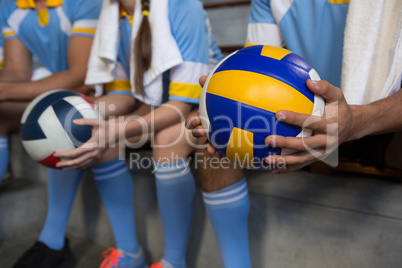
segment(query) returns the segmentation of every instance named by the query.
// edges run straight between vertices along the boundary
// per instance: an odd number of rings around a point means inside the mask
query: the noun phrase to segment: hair
[[[145,97],[144,80],[144,73],[149,69],[151,65],[152,55],[152,48],[151,44],[152,40],[152,36],[151,29],[148,16],[143,15],[143,16],[135,41],[134,49],[135,63],[135,71],[134,82],[135,90],[139,92]],[[141,0],[142,11],[150,12],[150,0]]]

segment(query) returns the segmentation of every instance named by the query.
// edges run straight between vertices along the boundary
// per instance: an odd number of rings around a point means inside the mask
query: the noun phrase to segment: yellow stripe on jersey
[[[280,60],[284,57],[292,52],[286,49],[279,47],[274,46],[270,46],[266,45],[268,46],[264,46],[261,52],[261,55],[279,60]]]
[[[328,0],[329,3],[336,4],[345,4],[350,2],[350,0]]]
[[[94,35],[96,30],[91,28],[73,28],[72,31],[72,33],[82,33]]]
[[[3,32],[2,36],[5,38],[9,36],[15,35],[17,34],[13,31],[5,31],[7,32]]]
[[[0,71],[3,67],[3,61],[0,61]]]
[[[314,104],[306,97],[301,93],[292,87],[274,78],[260,74],[251,72],[235,70],[231,70],[229,71],[223,71],[215,73],[211,78],[208,85],[208,89],[207,93],[213,94],[259,108],[275,113],[280,110],[289,110],[300,113],[309,114],[313,111]],[[250,81],[252,81],[252,88],[250,85]],[[248,88],[248,90],[243,89]]]
[[[201,95],[202,89],[201,85],[183,83],[175,82],[171,82],[169,88],[169,95],[172,96],[177,96],[185,98],[199,99]]]
[[[237,162],[247,166],[254,167],[253,158],[254,158],[253,149],[253,133],[251,132],[234,127],[230,136],[226,150],[226,155],[229,159],[233,160],[237,160]]]
[[[107,93],[113,91],[120,91],[131,92],[130,80],[115,80],[115,81],[108,83],[105,86],[105,93]]]
[[[30,8],[34,8],[36,7],[35,2],[34,0],[17,0],[16,4],[17,6],[18,7],[23,9]],[[46,2],[46,6],[49,7],[54,7],[61,6],[63,2],[63,0],[47,0]]]

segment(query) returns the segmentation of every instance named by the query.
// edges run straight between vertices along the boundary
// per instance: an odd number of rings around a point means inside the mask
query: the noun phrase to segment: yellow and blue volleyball
[[[290,153],[284,150],[267,146],[264,141],[267,136],[274,135],[297,137],[311,135],[308,130],[280,122],[275,119],[275,113],[280,110],[287,110],[310,115],[322,115],[324,108],[324,102],[321,97],[315,95],[307,88],[306,83],[307,79],[320,80],[319,75],[304,59],[289,50],[277,47],[257,45],[244,48],[232,53],[220,62],[209,75],[203,88],[200,103],[200,114],[203,126],[206,130],[208,139],[221,155],[227,157],[243,167],[257,169],[268,169],[273,168],[263,160],[270,155],[282,155]]]

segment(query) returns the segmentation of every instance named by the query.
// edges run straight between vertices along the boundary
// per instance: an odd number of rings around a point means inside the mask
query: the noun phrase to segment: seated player
[[[147,136],[152,130],[155,137],[153,144],[153,153],[158,201],[163,223],[165,248],[162,259],[153,265],[154,268],[186,268],[186,251],[192,225],[195,185],[189,166],[188,156],[193,150],[186,138],[184,125],[182,119],[189,114],[199,99],[201,88],[198,84],[198,77],[203,74],[207,74],[210,55],[214,54],[209,47],[215,45],[209,34],[206,17],[200,1],[196,0],[179,1],[175,0],[142,1],[140,6],[135,4],[139,2],[120,0],[120,20],[116,21],[115,32],[108,22],[108,31],[103,31],[103,21],[99,21],[99,34],[94,38],[102,38],[102,34],[106,34],[108,40],[119,44],[118,51],[111,49],[114,61],[104,61],[96,52],[96,45],[92,51],[87,78],[89,84],[106,84],[108,90],[123,85],[132,89],[134,96],[146,103],[158,106],[140,118],[120,122],[120,127],[111,120],[104,122],[106,126],[120,131],[113,137],[105,138],[109,143],[104,146],[96,142],[94,147],[92,141],[98,141],[99,121],[81,121],[81,123],[91,123],[94,127],[94,134],[90,141],[75,151],[55,155],[72,159],[59,163],[59,167],[84,168],[109,154],[108,147],[112,147],[122,137],[127,137],[132,141],[138,137]],[[117,267],[124,266],[138,268],[143,264],[138,242],[134,252],[119,248],[108,251],[102,267]],[[102,11],[101,17],[116,17],[117,3],[112,3]],[[97,66],[112,64],[109,72],[98,72]],[[101,129],[101,133],[110,134],[108,130]],[[134,51],[132,51],[132,40],[134,40]],[[150,76],[155,76],[151,79],[144,79]],[[129,77],[134,78],[130,84]],[[215,56],[220,57],[220,51]],[[137,13],[140,19],[136,20]],[[117,69],[112,65],[117,64]]]
[[[86,73],[89,54],[100,10],[99,2],[95,0],[58,0],[52,1],[2,0],[0,6],[0,18],[4,40],[4,68],[0,75],[0,124],[1,134],[5,136],[11,131],[18,128],[21,115],[30,100],[42,93],[54,89],[68,89],[89,94],[93,91],[84,85],[84,80]],[[68,242],[64,237],[70,210],[79,184],[81,172],[75,171],[63,171],[48,169],[48,212],[45,225],[39,237],[38,242],[21,257],[14,267],[57,267],[70,264],[73,260]],[[114,183],[107,179],[112,171],[127,172],[127,168],[119,163],[115,165],[109,163],[109,167],[97,171],[97,175],[101,175],[105,179],[97,184],[100,194],[110,218],[113,227],[118,226],[119,230],[115,235],[116,243],[123,248],[131,247],[135,236],[129,235],[134,233],[132,204],[129,198],[132,193],[125,183]],[[33,56],[53,74],[46,78],[31,82]],[[122,187],[129,194],[122,204],[114,201],[115,196],[123,197],[115,187]],[[120,181],[131,182],[126,175],[125,179],[116,178]]]

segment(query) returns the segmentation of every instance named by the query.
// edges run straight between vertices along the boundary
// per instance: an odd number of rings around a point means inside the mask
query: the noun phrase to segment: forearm
[[[400,131],[402,130],[402,90],[399,90],[398,92],[384,99],[365,105],[355,105],[351,106],[353,122],[353,129],[355,133],[352,139],[357,139],[369,135],[379,134]]]
[[[68,70],[50,76],[46,78],[36,81],[11,82],[0,82],[0,101],[29,101],[41,94],[47,91],[55,89],[68,89],[73,90],[80,87],[83,83],[85,78],[85,73],[72,70]]]
[[[123,137],[128,138],[153,132],[157,132],[163,129],[173,125],[185,119],[188,114],[190,113],[192,105],[190,104],[177,101],[170,101],[155,109],[151,110],[151,112],[141,117],[136,116],[130,117],[125,118],[124,122],[120,122],[115,125],[115,141]]]
[[[25,73],[13,71],[11,71],[7,69],[3,69],[0,73],[0,83],[3,82],[23,82],[30,81],[30,76],[31,78],[32,74],[31,72],[27,74]]]

